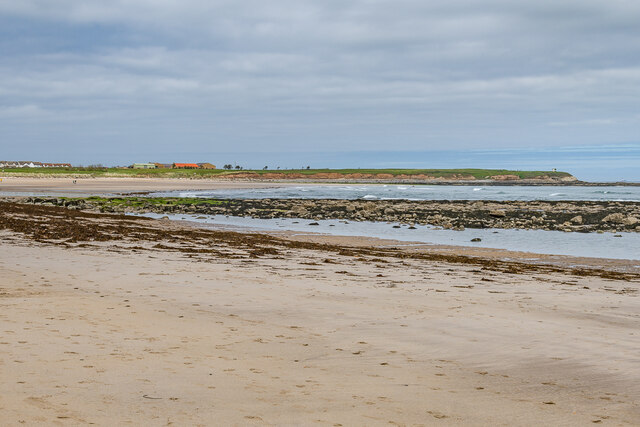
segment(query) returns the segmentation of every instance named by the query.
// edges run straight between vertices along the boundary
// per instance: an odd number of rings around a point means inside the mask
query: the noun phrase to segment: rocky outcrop
[[[297,218],[313,220],[328,219],[340,219],[358,221],[374,221],[397,222],[408,224],[427,224],[448,229],[481,228],[508,228],[554,230],[582,232],[623,231],[640,232],[640,202],[620,202],[488,201],[467,201],[339,200],[274,199],[252,200],[154,199],[141,197],[110,199],[83,199],[37,198],[24,198],[23,202],[55,206],[63,206],[73,209],[120,213],[127,212],[183,213],[196,214],[244,216],[259,218]]]
[[[518,180],[520,179],[519,176],[515,175],[495,175],[489,177],[490,179],[500,181]]]

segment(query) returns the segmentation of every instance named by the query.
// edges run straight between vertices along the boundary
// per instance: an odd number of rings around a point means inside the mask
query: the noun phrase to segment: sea
[[[232,227],[239,230],[258,231],[283,230],[294,232],[312,232],[330,235],[363,236],[426,244],[467,246],[529,252],[535,254],[546,254],[618,259],[637,260],[640,268],[640,233],[634,232],[608,233],[583,233],[539,230],[495,229],[468,229],[461,231],[445,230],[430,226],[417,226],[413,230],[402,224],[379,222],[363,222],[328,220],[313,221],[319,225],[311,225],[309,219],[263,219],[243,217],[188,215],[171,215],[169,219],[201,223],[205,226],[215,225]],[[559,201],[607,201],[640,202],[640,186],[503,186],[413,185],[352,185],[338,184],[277,186],[268,188],[157,192],[148,194],[149,197],[182,197],[232,199],[255,199],[278,198],[294,199],[393,200],[468,200],[531,201],[536,200]],[[151,213],[144,216],[153,217],[165,216]],[[79,194],[65,194],[77,198]]]
[[[313,221],[316,225],[306,219],[267,219],[193,215],[172,215],[172,219],[227,226],[256,231],[285,230],[295,232],[312,232],[330,235],[363,236],[426,244],[466,246],[529,252],[535,254],[546,254],[618,259],[640,260],[640,233],[580,233],[542,230],[488,229],[445,230],[430,226],[418,226],[414,229],[397,223],[327,220]],[[296,199],[395,200],[469,200],[532,201],[536,200],[555,201],[607,201],[640,202],[640,186],[492,186],[424,185],[349,185],[333,184],[329,185],[311,185],[250,189],[232,189],[197,191],[181,191],[153,193],[149,196],[162,196],[228,199],[262,199],[273,198]],[[472,242],[472,238],[481,240]],[[152,218],[158,215],[149,214]]]
[[[640,186],[519,186],[515,185],[501,186],[433,185],[386,185],[382,184],[362,185],[348,185],[334,184],[328,185],[278,186],[270,188],[206,190],[200,191],[177,191],[152,193],[148,196],[163,197],[188,197],[230,199],[263,199],[270,198],[299,199],[392,200],[404,199],[413,201],[426,200],[467,200],[530,201],[535,200],[564,201],[621,201],[640,202]]]

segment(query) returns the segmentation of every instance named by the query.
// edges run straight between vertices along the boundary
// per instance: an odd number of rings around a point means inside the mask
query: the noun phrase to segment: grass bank
[[[381,175],[395,177],[425,177],[437,179],[491,179],[497,176],[513,176],[519,179],[554,179],[571,178],[571,173],[556,171],[522,171],[498,169],[303,169],[267,170],[181,169],[130,169],[108,168],[18,168],[14,169],[3,169],[2,173],[6,176],[42,176],[113,177],[147,177],[170,178],[232,178],[234,175],[245,178],[255,175],[256,179],[262,177],[271,179],[278,178],[287,179],[288,176],[298,178],[313,179],[315,175],[323,179],[327,179],[327,175],[344,175],[346,179],[352,175],[370,175],[375,178]]]

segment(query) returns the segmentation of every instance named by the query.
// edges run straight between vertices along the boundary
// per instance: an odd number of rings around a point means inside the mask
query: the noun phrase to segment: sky
[[[546,165],[583,174],[585,179],[640,180],[640,2],[636,0],[542,0],[521,2],[510,0],[244,0],[0,0],[0,158],[10,160],[62,161],[77,164],[128,164],[141,161],[208,161],[218,164],[233,162],[249,167],[298,167],[302,164],[318,167],[500,167],[537,170]]]

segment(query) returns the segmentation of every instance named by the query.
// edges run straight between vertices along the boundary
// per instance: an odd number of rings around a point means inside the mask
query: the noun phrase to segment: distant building
[[[67,163],[41,163],[41,167],[52,168],[70,168],[72,167],[71,164]]]
[[[0,167],[5,168],[41,168],[39,167],[56,168],[58,167],[63,168],[70,168],[72,164],[64,163],[45,163],[29,161],[0,161]]]
[[[216,166],[210,163],[199,163],[197,164],[200,169],[216,169]]]
[[[21,168],[28,167],[30,168],[41,167],[41,163],[39,162],[23,161],[0,161],[0,167],[7,168]]]
[[[156,167],[156,168],[161,169],[172,168],[172,164],[156,163],[154,163]]]
[[[156,169],[156,165],[153,163],[134,163],[132,167],[134,168],[132,169]]]
[[[194,163],[173,163],[173,168],[182,169],[197,169],[199,168],[198,164]]]

